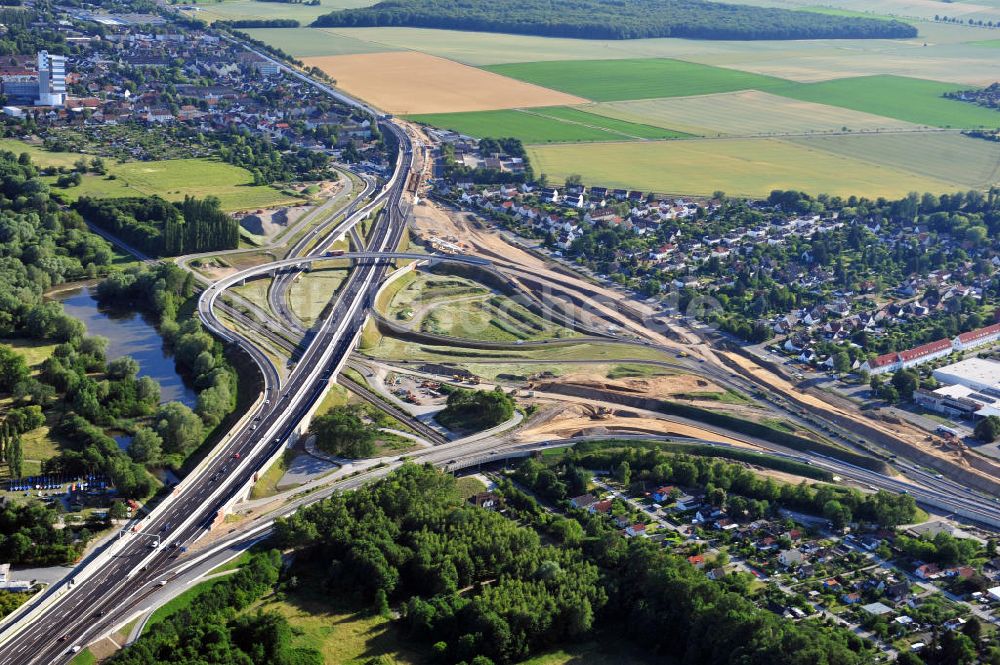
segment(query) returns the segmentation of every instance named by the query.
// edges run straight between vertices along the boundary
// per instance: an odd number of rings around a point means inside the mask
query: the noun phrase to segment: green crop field
[[[799,84],[791,83],[786,86],[772,89],[773,93],[802,100],[847,108],[928,126],[965,128],[984,127],[1000,127],[1000,112],[963,102],[943,98],[942,93],[964,89],[969,86],[956,85],[921,79],[885,75],[840,79],[810,84]]]
[[[108,176],[85,175],[81,186],[66,188],[52,187],[52,193],[70,202],[81,196],[114,197],[157,195],[172,201],[182,200],[186,194],[202,198],[211,195],[219,198],[224,209],[231,211],[294,204],[300,200],[269,186],[254,186],[248,170],[212,159],[184,159],[153,162],[138,162],[114,163],[107,165]]]
[[[519,138],[525,143],[600,141],[616,141],[640,138],[649,139],[677,138],[683,134],[665,129],[601,116],[566,107],[546,107],[532,110],[508,110],[439,114],[412,115],[409,119],[476,137],[493,136],[510,136]]]
[[[541,146],[529,148],[529,155],[536,170],[547,174],[552,181],[560,181],[571,174],[580,174],[585,182],[607,186],[637,188],[664,193],[709,195],[718,189],[732,195],[765,196],[773,189],[799,189],[817,194],[823,192],[834,195],[902,196],[911,191],[945,192],[955,189],[954,182],[925,176],[906,170],[845,156],[784,140],[765,138],[716,139]]]
[[[326,29],[322,29],[302,27],[303,28],[271,28],[249,29],[243,30],[252,37],[276,47],[297,58],[319,56],[326,56],[393,51],[398,49],[337,34]]]
[[[993,39],[991,40],[984,40],[980,41],[970,42],[971,45],[978,46],[993,48],[1000,48],[1000,39]]]
[[[772,77],[678,60],[653,58],[622,60],[587,60],[507,64],[484,67],[490,71],[597,101],[608,101],[685,96],[751,89],[766,90],[787,85],[786,81]]]

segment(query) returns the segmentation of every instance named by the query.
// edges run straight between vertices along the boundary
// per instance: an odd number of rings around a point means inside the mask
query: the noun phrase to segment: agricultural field
[[[872,76],[868,77],[849,78],[810,84],[793,84],[773,90],[777,94],[805,101],[847,108],[928,126],[961,128],[992,127],[1000,126],[1000,115],[997,111],[958,101],[942,98],[942,93],[964,89],[965,86],[897,76]]]
[[[183,12],[187,15],[210,23],[219,20],[227,21],[245,19],[296,19],[303,25],[309,24],[319,16],[335,10],[364,6],[372,4],[365,0],[321,0],[321,5],[313,6],[302,3],[270,2],[261,2],[257,0],[224,0],[219,2],[193,0],[195,1],[186,4],[197,8]]]
[[[997,182],[1000,171],[1000,143],[967,137],[952,132],[915,133],[818,137],[806,137],[790,139],[792,143],[854,159],[875,161],[879,164],[947,182],[953,183],[952,189],[984,189]]]
[[[330,56],[382,52],[400,50],[393,47],[381,45],[334,33],[327,29],[303,28],[263,28],[242,30],[252,37],[276,47],[296,58],[323,56]]]
[[[409,114],[490,110],[496,109],[579,104],[583,99],[440,58],[417,52],[389,52],[383,53],[306,58],[306,65],[319,67],[336,81],[339,87],[390,113]]]
[[[734,136],[795,134],[896,129],[916,129],[916,125],[904,121],[827,105],[801,101],[757,91],[745,91],[700,96],[602,103],[586,107],[587,111],[631,122],[643,121],[650,124],[703,136]]]
[[[568,39],[399,27],[302,29],[308,55],[338,55],[344,47],[333,39],[326,53],[314,53],[323,46],[324,34],[348,37],[354,49],[370,51],[412,50],[475,66],[552,61],[670,58],[804,82],[882,74],[889,74],[965,84],[982,85],[996,80],[996,61],[990,50],[975,44],[998,39],[998,30],[923,21],[916,23],[921,35],[912,40],[810,40],[788,41],[725,41],[672,39],[598,40]],[[289,43],[280,30],[265,33],[281,43]]]
[[[200,197],[215,196],[220,199],[223,209],[230,211],[296,204],[300,200],[269,186],[254,186],[249,172],[242,168],[212,159],[182,159],[151,162],[108,163],[108,176],[87,175],[80,186],[67,188],[52,187],[52,193],[69,202],[83,196],[106,197],[120,197],[158,195],[170,201],[180,201],[187,195]]]
[[[490,66],[485,68],[489,71],[596,101],[611,101],[696,95],[752,89],[765,90],[786,85],[784,80],[673,59],[636,59],[632,60],[593,60],[523,63]]]
[[[767,138],[737,139],[684,140],[667,142],[646,142],[543,146],[529,148],[529,154],[537,171],[546,173],[555,182],[573,174],[580,174],[585,181],[615,187],[633,188],[667,193],[705,195],[720,190],[732,195],[765,196],[773,189],[794,189],[834,195],[902,196],[911,191],[945,192],[955,189],[955,183],[860,159],[846,157],[785,140]]]
[[[832,0],[819,5],[813,0],[748,0],[760,4],[832,14],[903,18],[918,26],[919,37],[900,40],[810,40],[749,42],[675,39],[583,40],[414,28],[315,28],[273,33],[292,52],[323,54],[328,71],[347,89],[389,111],[472,136],[516,136],[529,146],[536,171],[556,180],[577,172],[589,183],[683,194],[707,194],[719,188],[731,194],[765,195],[774,186],[840,194],[899,195],[914,190],[947,191],[995,183],[996,147],[939,130],[1000,126],[999,112],[943,98],[943,93],[998,81],[995,47],[1000,44],[1000,30],[934,22],[933,14],[963,15],[1000,22],[1000,0],[977,0],[944,6],[931,0]],[[510,86],[513,80],[532,85],[527,103]],[[335,57],[340,52],[367,50],[407,50]],[[577,101],[543,101],[538,96],[564,95]]]
[[[927,126],[968,128],[997,126],[1000,122],[996,111],[941,97],[943,93],[964,89],[962,85],[890,75],[854,77],[814,83],[802,83],[677,60],[650,59],[646,60],[623,60],[544,62],[501,65],[487,68],[492,71],[599,101],[645,100],[655,98],[675,98],[752,89],[803,101],[828,105]]]
[[[676,138],[685,135],[671,130],[609,117],[604,117],[568,107],[552,107],[548,108],[472,112],[467,113],[412,115],[408,119],[438,127],[446,128],[466,135],[478,137],[491,136],[508,136],[517,137],[527,144],[558,142],[609,141]]]

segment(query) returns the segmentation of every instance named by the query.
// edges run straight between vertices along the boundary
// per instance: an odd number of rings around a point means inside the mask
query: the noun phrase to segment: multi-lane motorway
[[[210,459],[188,477],[144,520],[106,547],[65,581],[37,598],[0,632],[0,663],[14,665],[63,662],[71,657],[72,648],[101,633],[164,581],[165,570],[182,549],[199,538],[213,523],[226,503],[250,483],[262,464],[285,444],[346,359],[362,327],[373,289],[383,278],[388,261],[378,260],[363,262],[352,271],[337,300],[312,337],[289,379],[281,385],[274,365],[256,346],[223,326],[212,308],[220,289],[211,287],[201,294],[198,313],[207,327],[229,343],[241,345],[260,365],[264,378],[264,392],[254,411],[225,440]],[[381,254],[396,248],[403,232],[402,195],[414,159],[408,135],[385,118],[379,120],[383,132],[394,136],[399,144],[392,177],[367,206],[350,216],[368,215],[378,206],[383,206],[371,230],[367,250]],[[331,95],[377,117],[374,110],[325,86],[315,84]]]
[[[375,109],[282,65],[262,53],[256,53],[337,99],[371,115],[399,144],[392,176],[379,190],[367,180],[364,195],[357,197],[331,232],[323,223],[294,243],[286,259],[262,266],[235,277],[240,280],[270,270],[276,275],[268,294],[272,311],[301,334],[304,328],[287,307],[287,291],[299,262],[311,262],[321,257],[328,245],[364,218],[376,214],[366,247],[342,257],[356,262],[328,313],[312,330],[296,366],[284,382],[270,359],[255,344],[223,325],[215,310],[222,293],[234,278],[211,286],[201,294],[198,313],[206,327],[227,342],[242,347],[262,368],[263,393],[254,409],[199,468],[192,472],[149,516],[88,560],[64,583],[44,592],[0,630],[0,665],[30,665],[65,662],[71,657],[71,649],[106,632],[142,604],[164,582],[168,585],[183,559],[177,560],[183,548],[197,540],[215,522],[224,506],[253,482],[255,473],[287,442],[345,362],[363,326],[374,293],[384,276],[391,257],[428,258],[422,255],[395,254],[406,222],[402,196],[416,156],[407,134],[389,118],[379,116]],[[911,484],[820,456],[788,453],[841,475],[875,487],[912,492],[918,500],[951,507],[985,523],[1000,525],[1000,508],[986,500],[965,496],[954,484],[914,469]],[[528,453],[543,444],[524,446],[487,440],[453,442],[408,455],[415,459],[452,467],[500,458],[496,455]],[[356,486],[389,472],[399,462],[394,462],[285,506],[283,513],[335,491]],[[483,259],[449,258],[485,265]]]

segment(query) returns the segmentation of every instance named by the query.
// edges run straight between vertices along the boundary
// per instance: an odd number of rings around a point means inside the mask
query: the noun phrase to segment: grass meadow
[[[81,156],[89,161],[90,156],[69,152],[51,152],[39,145],[27,143],[16,139],[0,139],[0,150],[10,151],[18,155],[25,153],[29,155],[33,164],[40,167],[63,167],[72,168],[74,164]]]
[[[108,176],[87,175],[80,186],[66,188],[52,187],[52,193],[66,201],[73,201],[82,196],[105,197],[123,197],[157,195],[171,201],[181,201],[186,194],[201,198],[211,195],[219,198],[223,209],[230,211],[296,204],[300,199],[286,194],[271,186],[254,186],[249,172],[245,169],[213,159],[183,159],[146,162],[107,163]],[[50,185],[57,179],[50,177]]]

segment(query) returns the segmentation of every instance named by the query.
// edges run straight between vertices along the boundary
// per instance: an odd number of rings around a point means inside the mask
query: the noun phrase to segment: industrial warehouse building
[[[993,389],[1000,391],[1000,362],[981,358],[970,358],[933,370],[933,376],[939,383],[947,385],[960,385],[975,391],[983,391]]]
[[[926,409],[952,417],[969,418],[973,419],[986,417],[990,415],[1000,415],[1000,362],[978,358],[971,358],[934,370],[933,377],[944,386],[933,391],[919,389],[914,392],[914,401]]]

